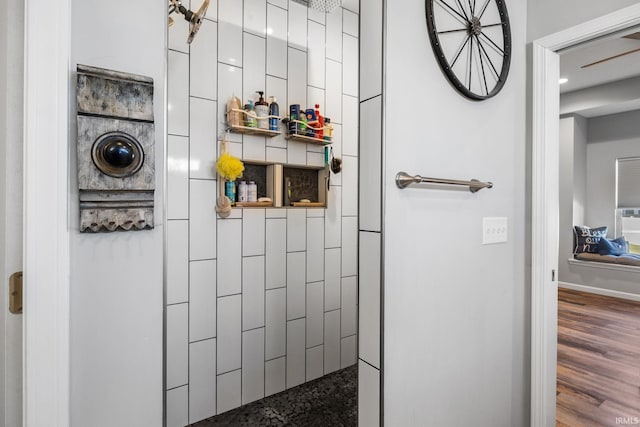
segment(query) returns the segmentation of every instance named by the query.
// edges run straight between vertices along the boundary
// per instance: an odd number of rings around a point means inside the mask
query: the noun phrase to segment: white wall
[[[164,117],[165,113],[166,3],[147,0],[134,2],[119,0],[106,2],[97,0],[73,0],[72,5],[72,18],[70,75],[72,91],[69,100],[71,108],[69,149],[71,153],[70,188],[71,329],[71,420],[73,426],[145,426],[156,427],[162,425],[163,386],[163,237],[164,217],[163,213]],[[150,231],[103,234],[80,234],[78,230],[79,219],[75,151],[75,64],[83,64],[150,76],[154,79],[156,147],[155,229]]]
[[[9,275],[22,269],[22,214],[23,108],[23,53],[24,11],[22,7],[12,7],[0,9],[0,93],[4,94],[0,107],[0,183],[0,281],[2,288],[0,295],[0,426],[16,426],[22,424],[22,346],[23,316],[8,313],[7,287]]]
[[[386,4],[386,73],[384,187],[385,284],[384,315],[384,404],[385,424],[392,426],[452,425],[513,426],[527,425],[529,419],[528,292],[524,280],[525,257],[525,72],[526,2],[522,0],[509,2],[513,47],[511,71],[503,91],[489,101],[473,102],[465,99],[453,90],[441,72],[428,41],[423,0],[406,0]],[[433,177],[488,180],[495,184],[494,188],[476,193],[418,189],[398,190],[394,182],[394,175],[401,170]],[[509,219],[508,243],[482,246],[482,217],[505,216]]]
[[[637,3],[637,0],[618,0],[610,2],[595,0],[564,0],[560,2],[553,0],[529,0],[527,4],[528,19],[527,24],[527,41],[531,41],[562,30]]]
[[[357,332],[358,96],[358,9],[348,4],[327,15],[287,0],[220,0],[212,3],[202,28],[190,46],[186,44],[187,26],[180,20],[169,30],[168,125],[167,343],[166,375],[167,427],[184,426],[295,386],[356,363]],[[246,102],[260,89],[277,98],[282,117],[288,114],[290,104],[300,104],[304,109],[318,103],[334,127],[333,153],[343,159],[343,173],[332,176],[327,209],[317,208],[235,208],[228,219],[218,218],[214,210],[218,185],[214,166],[218,156],[216,142],[224,134],[226,104],[234,94]],[[281,135],[274,138],[230,133],[230,151],[242,160],[319,167],[324,165],[323,147],[287,140]]]

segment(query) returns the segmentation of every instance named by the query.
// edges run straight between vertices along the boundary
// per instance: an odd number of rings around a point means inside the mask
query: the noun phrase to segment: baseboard
[[[619,291],[588,286],[576,284],[565,282],[558,282],[558,287],[568,289],[584,292],[607,296],[629,300],[640,301],[640,295],[626,292]]]

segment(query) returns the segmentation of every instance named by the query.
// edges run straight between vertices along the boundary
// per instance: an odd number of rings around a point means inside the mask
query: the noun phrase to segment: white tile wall
[[[217,312],[218,316],[217,323],[218,327],[217,336],[217,371],[218,375],[226,373],[241,368],[241,345],[242,341],[241,322],[242,318],[241,311],[241,295],[235,295],[226,297],[218,298],[218,305]]]
[[[306,256],[304,252],[296,252],[287,254],[287,320],[297,319],[305,316],[305,304],[306,300],[305,291],[305,274]]]
[[[189,243],[188,236],[188,221],[172,221],[167,221],[167,265],[166,304],[173,304],[187,302],[189,297],[188,292],[189,269],[188,252]]]
[[[195,44],[186,45],[184,22],[170,30],[168,119],[169,143],[167,305],[167,425],[183,425],[300,384],[356,362],[357,208],[358,105],[357,14],[342,8],[330,14],[318,13],[288,0],[214,0]],[[225,110],[230,97],[239,96],[244,104],[258,90],[266,90],[266,96],[277,96],[281,116],[287,116],[291,102],[306,108],[318,103],[334,125],[333,153],[337,157],[349,156],[346,173],[332,174],[327,209],[234,209],[230,217],[222,220],[215,215],[217,146],[226,127]],[[323,166],[323,147],[288,141],[282,136],[272,138],[226,133],[230,152],[239,158],[290,164]],[[179,38],[176,29],[183,25]]]
[[[260,328],[249,331],[243,332],[242,372],[242,403],[246,404],[264,397],[265,381],[265,353],[264,348],[265,332],[264,328]]]
[[[167,192],[168,206],[167,213],[168,219],[188,219],[189,207],[189,138],[185,137],[169,135],[168,139],[167,156],[167,167],[168,179]]]
[[[286,360],[285,356],[280,358],[265,362],[265,396],[269,396],[280,392],[286,390]]]
[[[365,8],[361,15],[362,23],[363,39],[368,41],[362,44],[360,55],[360,64],[363,70],[368,71],[361,73],[360,84],[361,91],[360,96],[365,100],[382,93],[382,32],[378,23],[382,23],[382,10],[383,12],[382,0],[375,0],[370,2],[370,7]],[[353,26],[350,21],[349,26]]]
[[[379,419],[380,411],[380,372],[376,369],[361,361],[360,360],[358,367],[358,423],[359,427],[375,427],[380,425]]]
[[[191,97],[190,102],[190,126],[189,149],[189,173],[191,178],[208,179],[216,179],[216,164],[217,156],[216,137],[217,133],[216,118],[216,113],[217,103],[214,101]],[[171,176],[168,181],[171,182]]]
[[[263,327],[265,322],[265,314],[264,310],[265,304],[264,261],[264,256],[256,256],[254,257],[247,257],[243,258],[243,284],[242,301],[243,331]]]
[[[359,311],[359,347],[359,358],[380,369],[380,273],[380,261],[381,239],[380,233],[365,232],[360,231],[360,263],[364,266],[361,270],[359,276],[359,304],[367,309]]]
[[[216,372],[215,368],[216,360],[216,339],[211,339],[190,344],[189,349],[189,422],[194,423],[212,416],[216,414],[215,406],[216,398]]]
[[[214,337],[216,336],[216,310],[217,306],[216,293],[216,260],[209,260],[205,261],[195,261],[190,263],[189,299],[190,303],[189,318],[189,341],[192,342]]]
[[[265,359],[269,360],[286,355],[286,289],[283,288],[266,291],[266,322]]]
[[[286,378],[286,384],[287,388],[295,387],[305,382],[306,363],[305,332],[305,318],[294,320],[287,322],[287,355]]]
[[[217,181],[207,180],[198,180],[190,179],[189,228],[190,260],[195,260],[212,259],[216,258],[216,221],[215,208],[217,193]]]
[[[381,231],[381,203],[382,181],[381,142],[382,129],[380,120],[374,118],[381,118],[381,95],[361,104],[361,111],[369,126],[363,127],[361,131],[362,139],[362,145],[360,149],[360,174],[359,181],[364,184],[360,186],[359,198],[360,202],[360,230]]]

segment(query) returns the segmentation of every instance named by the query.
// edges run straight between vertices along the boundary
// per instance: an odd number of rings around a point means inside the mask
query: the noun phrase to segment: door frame
[[[556,409],[557,313],[558,227],[559,205],[558,195],[559,181],[559,133],[559,56],[557,51],[640,24],[640,4],[636,4],[537,40],[533,41],[532,106],[532,204],[531,219],[532,223],[531,322],[531,427],[549,427],[555,425]]]
[[[23,361],[24,370],[23,389],[23,426],[48,425],[62,427],[70,426],[69,393],[70,372],[69,341],[69,252],[68,207],[69,105],[71,0],[25,0],[24,91],[24,191],[24,306]]]

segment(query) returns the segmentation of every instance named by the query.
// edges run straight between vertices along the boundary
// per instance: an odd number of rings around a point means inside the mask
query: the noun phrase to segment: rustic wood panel
[[[558,359],[556,427],[611,426],[640,423],[640,302],[636,302],[559,288],[558,317]]]

